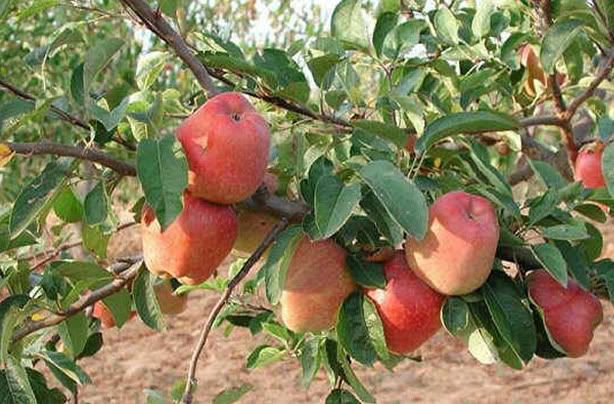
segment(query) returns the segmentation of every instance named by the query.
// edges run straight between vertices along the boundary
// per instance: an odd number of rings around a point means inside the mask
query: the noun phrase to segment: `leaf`
[[[420,154],[424,153],[428,148],[437,142],[447,137],[464,133],[468,134],[489,131],[495,132],[500,131],[513,130],[518,128],[518,122],[513,118],[503,113],[488,111],[477,111],[473,112],[467,112],[453,113],[440,118],[432,122],[427,126],[423,135],[417,140],[415,148],[416,152]]]
[[[0,23],[5,19],[9,12],[12,4],[13,0],[0,0]]]
[[[363,304],[364,297],[361,292],[357,291],[349,295],[343,302],[338,314],[337,326],[336,326],[339,342],[350,355],[357,361],[364,365],[371,366],[377,358],[377,353],[371,341],[365,320]]]
[[[169,135],[159,140],[145,139],[139,143],[137,153],[137,174],[145,195],[147,203],[153,208],[163,231],[170,225],[181,212],[183,208],[182,194],[187,185],[187,164],[184,156],[179,154],[180,149],[173,136]]]
[[[453,14],[446,6],[442,7],[439,7],[434,17],[434,26],[438,37],[446,44],[454,45],[459,43],[459,39],[458,34],[459,26],[458,22]]]
[[[554,189],[561,189],[565,187],[568,183],[562,176],[558,171],[549,164],[545,162],[536,160],[528,159],[529,164],[531,168],[536,175],[543,183],[547,188]]]
[[[420,42],[420,35],[428,26],[427,21],[420,19],[412,19],[395,27],[386,37],[384,41],[382,52],[384,55],[392,59],[396,59],[403,53],[410,50]]]
[[[85,347],[88,337],[88,321],[83,312],[81,312],[68,318],[58,326],[58,332],[64,344],[66,352],[74,359],[79,356]]]
[[[400,244],[403,240],[403,231],[399,224],[393,219],[373,192],[370,192],[365,195],[360,203],[360,205],[382,235],[393,245]]]
[[[78,365],[64,354],[60,352],[42,350],[33,354],[35,356],[41,358],[50,368],[52,367],[60,371],[64,375],[74,382],[80,385],[91,382],[90,378],[87,375]]]
[[[54,388],[52,389],[48,387],[44,375],[32,368],[25,368],[33,391],[36,398],[36,404],[59,404],[67,402],[66,398],[58,388]],[[1,387],[0,391],[2,391]]]
[[[334,176],[323,176],[318,180],[315,191],[314,200],[314,213],[315,223],[319,231],[319,239],[323,239],[328,238],[339,230],[347,220],[360,200],[361,195],[359,184],[353,184],[348,186],[344,186],[343,182]]]
[[[518,357],[526,364],[533,357],[536,347],[536,332],[532,314],[522,302],[519,294],[512,280],[502,272],[497,271],[493,271],[481,290],[485,301],[494,323],[502,337],[510,346]]]
[[[46,166],[40,175],[25,186],[17,197],[14,204],[9,222],[9,230],[12,240],[22,232],[44,211],[61,189],[66,179],[72,168],[72,159],[61,158],[53,161]]]
[[[226,389],[219,393],[213,398],[212,403],[215,404],[230,404],[234,403],[238,401],[246,394],[253,389],[252,385],[247,383],[243,383],[240,387],[234,387]]]
[[[102,259],[106,258],[107,254],[107,249],[111,234],[107,234],[103,233],[100,226],[94,226],[82,225],[82,234],[83,246],[93,253],[98,257]]]
[[[93,262],[69,261],[62,261],[54,263],[56,265],[52,267],[54,272],[60,275],[68,278],[75,283],[84,280],[94,280],[101,281],[104,283],[112,280],[113,276],[112,274]]]
[[[85,222],[90,225],[94,225],[102,223],[106,218],[109,205],[109,199],[103,181],[99,181],[94,187],[86,196],[84,202],[85,218]]]
[[[267,299],[273,305],[277,304],[285,285],[287,272],[297,244],[304,235],[301,225],[292,225],[279,235],[277,239],[271,248],[265,264],[261,270],[265,277]]]
[[[391,12],[385,12],[380,15],[377,20],[374,30],[372,40],[373,46],[376,51],[377,57],[381,56],[384,41],[389,33],[395,28],[398,20],[398,14]]]
[[[330,77],[332,72],[334,68],[342,59],[339,55],[333,54],[327,54],[325,55],[310,59],[308,63],[307,63],[311,72],[315,82],[321,89],[326,89],[331,85],[324,80]]]
[[[391,355],[387,347],[384,331],[383,324],[375,305],[370,299],[363,297],[363,311],[364,319],[369,337],[372,345],[381,361],[387,366],[391,358]]]
[[[360,404],[360,401],[354,397],[354,395],[350,392],[344,389],[333,389],[326,398],[325,404]]]
[[[166,328],[163,315],[154,288],[156,277],[147,270],[142,267],[133,283],[133,287],[132,292],[137,312],[142,321],[151,328],[158,331],[162,331]]]
[[[0,302],[0,363],[4,364],[8,359],[8,354],[12,341],[12,336],[18,325],[23,319],[25,315],[21,309],[25,306],[29,299],[26,295],[14,295],[6,298]]]
[[[172,18],[175,18],[175,13],[181,2],[181,0],[159,0],[158,5],[159,3],[160,10],[166,15]]]
[[[566,288],[568,282],[567,265],[564,258],[559,250],[553,244],[547,243],[529,246],[535,257],[543,266],[546,271],[564,287]]]
[[[356,120],[352,122],[354,127],[362,129],[392,142],[400,148],[404,147],[408,138],[408,134],[403,130],[396,126],[382,122],[370,120]]]
[[[512,196],[511,187],[503,175],[491,164],[490,157],[486,148],[483,146],[475,142],[470,142],[469,145],[471,159],[480,172],[497,191],[504,195],[510,197]],[[518,209],[513,200],[509,203],[516,206],[511,209],[518,217],[519,215]]]
[[[320,339],[316,337],[306,339],[303,345],[300,356],[300,360],[302,371],[302,383],[305,388],[308,388],[316,374],[320,368],[321,361],[320,354]]]
[[[282,359],[285,354],[285,350],[279,348],[266,345],[260,345],[248,356],[246,368],[251,369],[262,367],[273,363],[278,361]]]
[[[590,203],[579,205],[574,208],[575,211],[592,220],[596,221],[600,223],[605,223],[607,220],[607,216],[605,212],[598,206],[594,204]]]
[[[603,174],[609,194],[614,198],[614,142],[611,142],[604,150],[602,156],[602,166]]]
[[[480,39],[488,35],[490,31],[491,27],[491,17],[495,10],[495,5],[492,0],[481,0],[478,4],[476,13],[472,21],[472,30],[475,36]]]
[[[581,30],[583,23],[581,20],[573,18],[566,18],[564,19],[558,19],[548,30],[545,34],[542,43],[540,55],[541,62],[544,70],[547,74],[553,74],[555,65],[558,60],[572,43]]]
[[[37,404],[37,401],[29,381],[26,371],[18,359],[11,355],[9,355],[5,365],[4,375],[6,380],[6,383],[11,400],[20,404],[24,403]]]
[[[386,287],[386,280],[383,269],[383,264],[363,261],[357,257],[349,254],[346,259],[346,264],[350,271],[351,276],[354,281],[362,287],[371,288],[378,288],[382,289]]]
[[[98,42],[86,52],[83,70],[83,93],[87,95],[89,92],[90,84],[94,81],[96,77],[110,61],[111,59],[124,44],[123,40],[115,38],[111,38]]]
[[[132,311],[131,309],[132,301],[130,294],[126,289],[121,289],[113,294],[104,298],[102,301],[107,308],[111,311],[117,328],[121,328],[130,318]]]
[[[454,336],[460,335],[469,325],[469,307],[465,301],[462,298],[454,296],[449,296],[444,303],[441,310],[441,321],[443,325],[450,334]]]
[[[337,349],[337,363],[341,365],[342,370],[345,377],[346,382],[350,385],[361,401],[368,403],[376,403],[376,400],[362,384],[352,369],[349,361],[343,349]]]
[[[588,233],[584,224],[580,222],[579,223],[569,224],[561,224],[543,228],[543,234],[544,238],[548,239],[561,240],[579,240],[586,239],[590,237]]]
[[[67,186],[57,196],[54,201],[53,208],[56,215],[62,220],[67,223],[75,223],[82,220],[84,212],[84,208],[82,203],[76,196],[71,186]]]
[[[370,162],[360,170],[359,175],[372,190],[380,202],[391,216],[406,232],[420,240],[424,238],[427,230],[428,220],[428,212],[425,198],[415,184],[403,176],[399,169],[390,162],[381,160]]]
[[[367,24],[364,18],[364,14],[362,9],[360,0],[342,0],[336,7],[333,12],[331,19],[331,35],[335,38],[341,41],[346,48],[351,49],[367,50],[369,46],[369,36],[367,30]]]

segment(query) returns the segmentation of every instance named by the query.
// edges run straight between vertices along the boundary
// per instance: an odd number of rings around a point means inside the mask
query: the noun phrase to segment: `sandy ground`
[[[436,402],[473,403],[522,403],[526,402],[595,403],[613,402],[614,392],[614,311],[610,304],[605,303],[605,320],[597,331],[589,354],[578,360],[561,359],[554,361],[535,360],[523,371],[515,371],[501,365],[483,366],[472,358],[461,343],[442,331],[419,351],[425,360],[421,363],[406,361],[390,372],[381,367],[359,369],[357,373],[363,382],[381,403]],[[196,292],[190,295],[188,309],[177,317],[168,317],[168,330],[157,334],[138,321],[132,321],[121,330],[105,330],[105,344],[98,356],[81,361],[81,365],[91,376],[93,383],[84,387],[80,393],[80,401],[88,403],[145,403],[143,389],[155,389],[166,393],[174,382],[184,377],[191,352],[201,325],[218,297],[212,292]],[[296,360],[288,360],[255,370],[246,370],[245,358],[253,348],[264,341],[264,337],[252,338],[247,330],[236,328],[228,338],[219,328],[213,332],[199,365],[197,376],[200,384],[195,402],[207,403],[220,391],[246,383],[253,385],[253,389],[242,399],[240,403],[314,403],[323,402],[329,387],[322,369],[309,390],[304,390],[300,383],[300,367]],[[119,256],[139,244],[127,235],[113,247]],[[614,257],[614,243],[610,242],[604,252],[604,256]],[[611,222],[607,227],[608,239],[614,240],[614,227]]]

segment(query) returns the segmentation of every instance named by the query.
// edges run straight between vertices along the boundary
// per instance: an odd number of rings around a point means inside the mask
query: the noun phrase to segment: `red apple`
[[[421,241],[408,236],[405,245],[406,258],[409,267],[413,269],[417,276],[438,292],[447,295],[460,295],[469,293],[480,287],[487,279],[492,269],[499,237],[499,226],[494,208],[487,199],[460,191],[454,191],[443,195],[434,202],[429,211],[429,227],[425,238]]]
[[[99,319],[101,323],[101,327],[106,329],[107,328],[112,328],[116,325],[114,317],[110,309],[107,308],[102,301],[98,301],[94,303],[92,313],[92,317]],[[133,319],[136,315],[136,312],[132,311],[130,314],[129,319]]]
[[[392,259],[383,264],[387,284],[385,289],[371,289],[365,292],[376,306],[382,321],[387,345],[389,350],[398,354],[406,354],[415,350],[436,333],[441,328],[440,311],[445,297],[432,289],[415,275],[415,274],[407,265],[403,251],[397,251]]]
[[[238,221],[232,207],[212,204],[185,193],[184,198],[184,207],[182,212],[163,233],[152,209],[148,206],[144,208],[141,223],[144,261],[148,269],[153,273],[162,277],[173,277],[186,284],[198,284],[209,278],[231,250],[237,235]]]
[[[186,155],[189,167],[189,184],[188,188],[193,195],[211,202],[226,204],[236,203],[252,195],[262,183],[268,161],[270,138],[268,127],[264,119],[240,93],[228,92],[213,97],[181,124],[177,130],[177,136],[182,145]]]
[[[581,182],[585,188],[591,189],[600,188],[606,186],[601,163],[604,146],[603,142],[597,141],[583,147],[578,154],[575,164],[575,179]]]
[[[281,316],[284,323],[291,330],[297,332],[316,332],[325,330],[335,325],[338,310],[344,299],[356,288],[345,266],[346,251],[332,240],[312,241],[307,237],[303,237],[298,243],[290,262],[285,284],[280,301],[281,307]]]
[[[594,329],[602,322],[603,316],[602,305],[596,296],[580,287],[572,278],[569,281],[566,289],[554,279],[544,270],[538,270],[530,273],[526,278],[530,300],[542,310],[546,327],[551,337],[565,352],[570,357],[580,357],[586,353],[593,338]]]

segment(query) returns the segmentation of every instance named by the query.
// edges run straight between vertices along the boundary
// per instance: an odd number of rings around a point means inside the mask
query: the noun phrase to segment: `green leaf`
[[[102,259],[106,258],[107,254],[107,249],[111,234],[105,234],[99,226],[92,226],[84,225],[82,228],[82,234],[83,246],[93,253],[98,257]]]
[[[607,216],[605,212],[598,206],[594,204],[590,203],[579,205],[574,208],[575,211],[592,220],[596,221],[600,223],[605,223],[607,220]]]
[[[297,244],[304,235],[301,225],[292,225],[279,235],[277,239],[271,248],[265,264],[261,270],[265,277],[267,299],[273,305],[277,304],[285,285],[287,272]]]
[[[72,187],[68,186],[63,189],[57,196],[54,201],[53,208],[56,215],[62,220],[67,223],[75,223],[82,220],[84,212],[84,208],[82,203],[75,195]]]
[[[67,353],[74,359],[79,356],[85,347],[88,337],[88,321],[83,312],[81,312],[68,318],[58,326],[58,332],[64,344]]]
[[[549,164],[545,162],[536,160],[528,159],[529,164],[531,168],[536,175],[542,182],[547,188],[554,189],[561,189],[565,187],[568,183],[556,169]]]
[[[499,131],[513,130],[518,128],[518,122],[510,116],[501,113],[489,111],[476,111],[474,112],[463,112],[450,114],[440,118],[432,122],[427,126],[423,135],[417,140],[415,148],[417,153],[422,154],[431,146],[437,142],[447,137],[464,133],[469,134],[490,131],[494,132]]]
[[[354,395],[350,392],[344,389],[333,389],[326,398],[325,404],[360,404],[360,401],[354,397]]]
[[[349,254],[346,259],[346,264],[350,271],[353,281],[360,285],[367,288],[378,288],[382,289],[386,287],[386,280],[383,269],[383,264],[363,261],[357,257]]]
[[[78,357],[79,359],[82,358],[94,356],[103,346],[103,337],[101,332],[97,332],[90,335],[87,339],[84,347]]]
[[[69,261],[61,261],[54,264],[56,264],[53,268],[54,272],[60,275],[68,278],[75,283],[84,280],[95,280],[105,282],[111,281],[114,278],[112,274],[93,262]]]
[[[391,359],[391,355],[387,347],[384,331],[383,324],[375,305],[370,299],[363,297],[363,307],[364,319],[369,337],[372,345],[381,361],[387,366]]]
[[[13,240],[16,237],[28,227],[53,201],[56,195],[61,191],[72,166],[72,159],[61,158],[48,164],[44,169],[40,175],[25,186],[17,197],[14,204],[9,222],[9,231]]]
[[[7,361],[8,353],[12,340],[12,336],[19,323],[25,315],[20,309],[24,307],[29,300],[27,295],[13,295],[3,299],[0,303],[0,363],[3,363]]]
[[[159,6],[161,11],[166,15],[172,18],[175,18],[175,13],[181,2],[181,0],[159,0],[158,3]]]
[[[285,350],[267,345],[260,345],[248,356],[246,368],[251,369],[262,367],[271,364],[280,360],[283,358],[286,352]]]
[[[41,358],[50,368],[54,368],[60,371],[64,375],[74,382],[80,385],[91,382],[89,377],[77,364],[64,354],[60,352],[42,350],[33,354],[35,356]]]
[[[372,161],[360,170],[359,175],[371,189],[390,215],[406,232],[420,240],[425,236],[427,230],[428,220],[428,211],[425,198],[416,185],[405,177],[398,168],[388,161]]]
[[[123,39],[111,38],[96,43],[93,47],[88,50],[85,56],[85,60],[83,70],[83,82],[84,94],[88,95],[90,86],[97,76],[111,60],[111,59],[124,43]]]
[[[183,210],[182,194],[187,185],[187,163],[174,137],[170,135],[158,140],[145,139],[139,143],[137,154],[137,175],[142,186],[148,204],[154,209],[157,219],[163,230],[167,228]]]
[[[339,230],[348,219],[361,198],[360,184],[353,184],[348,186],[344,186],[343,182],[334,176],[322,176],[317,183],[314,196],[314,213],[315,223],[319,231],[319,239],[323,239],[328,238]]]
[[[102,300],[104,304],[111,312],[113,316],[117,328],[121,328],[130,318],[131,312],[132,300],[129,292],[125,289],[122,289],[107,297]]]
[[[364,14],[362,9],[360,0],[343,0],[336,6],[331,18],[331,35],[342,42],[346,48],[351,49],[367,50],[369,46],[369,35],[367,31],[367,24],[364,18]]]
[[[434,26],[438,37],[446,44],[454,45],[459,43],[459,37],[458,35],[459,25],[453,13],[445,6],[443,7],[439,7],[434,17]]]
[[[462,332],[466,330],[469,325],[469,307],[465,301],[462,298],[454,296],[449,296],[442,307],[441,312],[441,321],[443,325],[450,334],[454,336],[459,336]]]
[[[17,15],[19,21],[26,19],[44,11],[50,8],[55,7],[59,5],[59,0],[38,0],[33,2],[30,6],[20,10]]]
[[[234,403],[238,401],[246,394],[253,389],[252,384],[244,383],[238,387],[234,387],[226,389],[219,393],[213,398],[212,403],[215,404],[230,404]]]
[[[94,225],[102,223],[106,219],[109,206],[109,199],[103,181],[99,181],[96,185],[86,196],[84,201],[85,221],[88,225]]]
[[[469,145],[471,159],[479,171],[497,191],[504,195],[511,197],[512,196],[511,187],[504,176],[500,172],[499,170],[492,165],[487,149],[482,145],[472,141]],[[516,206],[516,208],[511,209],[519,216]],[[512,199],[510,204],[515,205],[514,201]]]
[[[361,292],[357,291],[349,295],[344,301],[338,314],[337,326],[336,326],[339,342],[350,355],[357,361],[364,365],[371,366],[377,358],[377,353],[372,343],[367,327],[364,310],[364,297]]]
[[[408,138],[408,134],[402,129],[394,125],[372,120],[356,120],[352,122],[354,127],[362,129],[392,142],[400,148],[404,147]]]
[[[320,350],[321,340],[316,337],[307,338],[303,345],[300,356],[300,360],[302,371],[302,383],[305,388],[308,388],[319,369],[321,363]]]
[[[32,368],[25,368],[33,391],[36,398],[36,404],[59,404],[64,403],[68,400],[57,387],[52,389],[48,387],[44,375]],[[0,391],[2,391],[1,387]]]
[[[563,286],[567,287],[568,280],[567,265],[565,260],[560,251],[553,244],[547,243],[542,244],[532,245],[530,247],[535,257],[543,266],[546,271]]]
[[[481,0],[478,4],[476,13],[472,21],[472,30],[474,34],[477,38],[482,38],[488,35],[490,31],[491,27],[491,17],[495,10],[495,5],[492,0]]]
[[[12,4],[13,0],[0,0],[0,23],[5,19],[9,12]]]
[[[553,74],[555,65],[558,60],[572,43],[581,30],[583,25],[582,21],[574,18],[558,19],[548,30],[545,34],[542,43],[540,57],[544,71],[548,74]]]
[[[37,404],[37,401],[29,381],[26,371],[18,359],[9,354],[5,365],[4,374],[8,390],[9,396],[3,397],[3,400],[10,397],[11,401],[21,404],[24,403]]]
[[[485,301],[494,323],[502,337],[510,346],[516,355],[525,363],[531,359],[536,349],[536,332],[532,314],[523,303],[513,281],[503,272],[493,271],[481,290]]]
[[[561,224],[543,228],[543,234],[544,238],[548,239],[561,240],[579,240],[586,239],[590,237],[586,229],[586,226],[581,222],[571,224]]]
[[[137,312],[142,321],[151,328],[158,331],[162,331],[166,328],[163,315],[160,308],[155,291],[155,285],[156,277],[147,270],[142,267],[134,281],[132,291]]]
[[[328,82],[328,80],[332,79],[332,73],[335,67],[342,59],[339,55],[333,54],[328,54],[310,59],[308,63],[309,68],[313,76],[315,82],[319,87],[323,89],[327,89],[330,85]]]
[[[337,363],[341,366],[346,382],[350,385],[361,401],[368,403],[376,403],[376,400],[362,384],[356,375],[351,367],[349,360],[345,353],[343,349],[337,349]]]
[[[84,86],[85,85],[84,78],[84,65],[85,64],[81,63],[72,71],[70,85],[70,93],[73,101],[77,106],[84,107],[86,98],[85,95],[86,94]]]
[[[420,19],[412,19],[399,25],[390,32],[386,37],[384,41],[382,52],[384,55],[392,59],[396,59],[400,55],[405,52],[410,50],[420,42],[420,35],[428,26],[427,21]]]
[[[614,198],[614,142],[611,142],[604,150],[602,156],[602,166],[603,174],[609,194]]]
[[[374,48],[378,57],[381,56],[383,44],[387,36],[396,26],[398,19],[398,14],[391,12],[385,12],[380,15],[377,20],[374,30],[372,40]]]
[[[360,205],[367,214],[369,218],[375,225],[377,229],[392,245],[399,245],[403,240],[403,231],[399,224],[394,220],[373,192],[368,192],[363,198],[360,203]]]

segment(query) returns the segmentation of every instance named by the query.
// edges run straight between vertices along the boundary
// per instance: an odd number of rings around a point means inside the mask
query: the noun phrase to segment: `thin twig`
[[[578,109],[586,100],[592,96],[598,87],[608,76],[614,67],[614,49],[612,49],[602,66],[598,71],[596,76],[585,91],[571,102],[565,114],[564,119],[569,120],[572,118]]]
[[[102,287],[80,298],[74,303],[60,313],[53,314],[41,320],[33,321],[27,321],[24,326],[17,330],[11,339],[15,342],[34,332],[59,324],[68,318],[80,312],[100,300],[117,292],[127,285],[137,274],[140,268],[142,260],[142,256],[122,260],[110,268],[113,273],[121,272],[114,280]]]
[[[287,227],[288,223],[287,219],[281,219],[271,230],[262,242],[245,263],[237,274],[231,279],[224,292],[210,313],[206,322],[203,326],[198,340],[190,361],[184,394],[182,400],[183,404],[188,404],[192,403],[193,397],[192,393],[197,382],[195,377],[198,360],[203,350],[214,322],[218,315],[229,299],[234,289],[248,274],[253,265],[259,260],[266,250],[275,240],[282,231]]]

